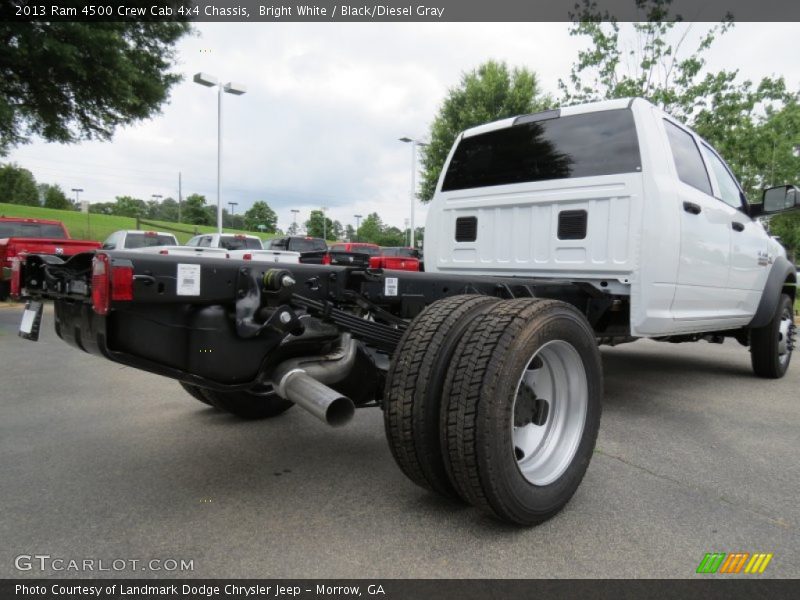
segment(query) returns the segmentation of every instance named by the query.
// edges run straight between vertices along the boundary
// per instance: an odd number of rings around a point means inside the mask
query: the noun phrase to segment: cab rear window
[[[252,249],[262,249],[261,242],[257,239],[247,237],[231,236],[222,236],[220,239],[220,246],[225,249],[229,250]]]
[[[0,238],[20,237],[35,238],[66,239],[67,237],[64,230],[61,226],[54,224],[17,222],[11,221],[9,222],[0,222]]]
[[[142,233],[130,233],[126,235],[125,246],[126,249],[136,249],[146,247],[176,245],[176,241],[174,237],[170,235],[157,235]]]
[[[564,116],[524,122],[505,128],[464,138],[457,147],[447,171],[442,188],[446,191],[549,180],[641,172],[641,162],[638,141],[632,112],[627,108]]]

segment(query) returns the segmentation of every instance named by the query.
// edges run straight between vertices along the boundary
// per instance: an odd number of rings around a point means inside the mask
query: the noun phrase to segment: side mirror
[[[768,188],[764,190],[761,204],[754,204],[750,206],[750,216],[769,215],[774,214],[794,209],[800,207],[800,189],[793,185],[785,185]]]

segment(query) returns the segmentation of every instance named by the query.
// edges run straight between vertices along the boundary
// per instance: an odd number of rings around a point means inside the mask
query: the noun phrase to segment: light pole
[[[158,202],[159,201],[163,198],[163,195],[159,194],[151,194],[151,198],[156,201]]]
[[[71,191],[75,192],[76,201],[76,206],[80,207],[79,194],[85,190],[82,188],[72,188]],[[88,205],[86,212],[87,216],[87,237],[91,237],[90,219]]]
[[[323,232],[323,240],[327,243],[326,219],[326,213],[327,207],[322,207]]]
[[[221,163],[222,141],[222,94],[223,92],[235,95],[242,95],[247,92],[245,86],[229,82],[223,85],[216,77],[201,72],[194,75],[193,81],[206,87],[212,87],[216,86],[218,89],[218,111],[217,115],[218,119],[217,162],[217,225],[218,233],[222,234],[222,219],[221,184]]]
[[[291,209],[291,213],[293,213],[293,225],[292,232],[293,230],[293,235],[297,235],[297,214],[299,213],[299,209]]]
[[[412,148],[411,190],[410,199],[410,246],[414,248],[414,222],[416,193],[416,180],[417,160],[416,155],[418,146],[426,146],[427,143],[407,137],[403,137],[398,140],[405,143],[410,143]]]
[[[354,216],[356,220],[356,228],[355,232],[356,242],[358,239],[358,231],[360,227],[360,221],[362,217],[362,215],[358,214],[354,215]]]
[[[230,202],[230,201],[227,203],[228,205],[232,216],[234,213],[234,207],[238,206],[238,202]]]

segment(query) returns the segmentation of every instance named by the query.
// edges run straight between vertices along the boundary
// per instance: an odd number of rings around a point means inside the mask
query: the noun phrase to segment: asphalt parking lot
[[[120,571],[94,575],[127,576],[384,578],[431,577],[692,577],[705,552],[771,552],[775,556],[762,577],[800,577],[800,356],[782,381],[764,381],[752,376],[747,351],[736,343],[671,345],[644,341],[603,351],[606,379],[605,405],[597,449],[584,482],[566,509],[548,523],[533,529],[515,529],[496,522],[469,507],[455,506],[420,490],[404,478],[389,454],[378,409],[359,410],[351,426],[333,431],[297,407],[273,421],[243,422],[198,403],[170,380],[123,367],[70,348],[55,336],[49,309],[37,344],[16,337],[21,307],[0,307],[0,507],[0,577],[89,576],[93,573],[16,570],[14,563],[19,554],[46,554],[67,559],[192,559],[193,572]]]

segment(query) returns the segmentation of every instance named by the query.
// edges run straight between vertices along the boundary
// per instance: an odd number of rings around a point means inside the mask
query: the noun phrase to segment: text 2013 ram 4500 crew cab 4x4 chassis
[[[56,333],[69,344],[119,363],[171,377],[198,400],[246,418],[273,417],[297,404],[334,426],[347,422],[356,406],[380,406],[389,444],[400,469],[415,483],[448,497],[458,497],[504,520],[525,525],[539,523],[559,511],[576,491],[592,455],[600,421],[603,380],[598,346],[647,338],[675,342],[734,338],[749,349],[757,376],[780,378],[789,366],[796,331],[791,308],[796,292],[796,271],[756,217],[797,207],[799,190],[791,185],[766,190],[761,204],[750,204],[719,153],[689,129],[642,99],[609,101],[511,118],[469,129],[458,137],[443,170],[425,227],[426,273],[309,264],[259,265],[244,261],[112,251],[81,254],[66,261],[50,256],[31,256],[15,267],[15,292],[28,300],[20,335],[37,338],[43,297],[54,299]]]

